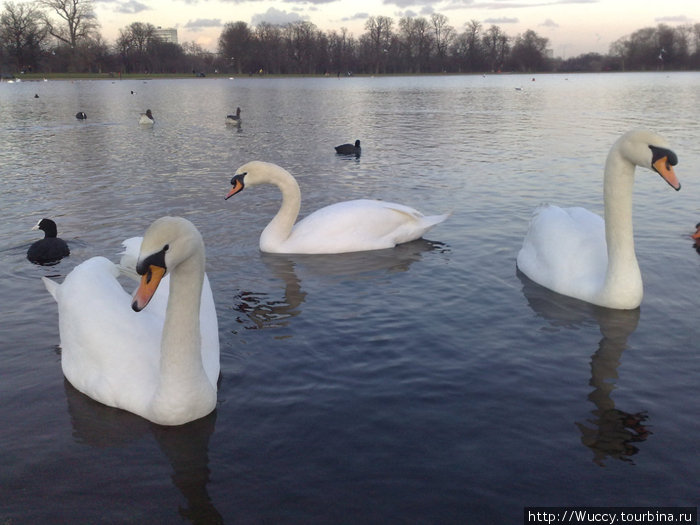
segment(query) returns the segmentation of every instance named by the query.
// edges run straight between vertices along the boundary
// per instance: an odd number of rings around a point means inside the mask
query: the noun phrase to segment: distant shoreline
[[[25,73],[14,75],[3,75],[2,82],[6,82],[10,80],[19,80],[29,82],[48,80],[76,81],[81,80],[109,80],[113,81],[126,80],[139,80],[143,81],[165,79],[227,79],[264,78],[273,79],[296,78],[324,78],[335,79],[338,75],[300,74],[243,74],[239,75],[231,74],[212,73],[205,76],[178,73],[168,74],[155,74],[133,73],[128,74],[110,73]],[[442,76],[446,77],[465,76],[513,76],[518,75],[535,77],[539,75],[557,75],[614,73],[659,73],[663,74],[676,73],[692,73],[698,71],[677,71],[673,70],[661,71],[629,71],[572,72],[543,72],[533,73],[511,72],[487,73],[406,73],[384,74],[361,74],[337,77],[342,79],[349,78],[396,77],[431,77]]]
[[[344,78],[399,77],[406,76],[421,77],[444,76],[480,76],[484,73],[427,73],[405,74],[354,74],[349,76],[343,75],[339,77],[335,74],[329,74],[325,75],[317,74],[236,74],[208,73],[203,76],[182,73],[164,74],[155,74],[133,73],[128,74],[110,73],[25,73],[14,75],[14,79],[26,81],[61,80],[110,80],[114,81],[121,80],[145,80],[168,79],[201,79],[270,78],[274,79],[285,78]],[[509,75],[514,73],[493,73],[493,75]],[[6,76],[3,81],[11,79]]]

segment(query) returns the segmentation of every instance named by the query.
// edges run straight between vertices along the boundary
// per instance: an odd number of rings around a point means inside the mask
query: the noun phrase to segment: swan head
[[[678,158],[664,138],[652,132],[644,130],[635,130],[625,134],[618,140],[617,149],[623,157],[638,166],[647,168],[657,173],[670,185],[677,191],[680,190],[681,186],[673,168],[678,162]]]
[[[251,161],[239,167],[231,180],[232,188],[224,199],[226,200],[243,190],[247,186],[252,186],[271,182],[271,176],[275,173],[283,173],[291,177],[283,168],[271,163],[260,161]]]
[[[178,217],[162,217],[152,223],[146,231],[143,238],[136,268],[137,273],[142,276],[139,286],[134,295],[132,309],[137,312],[145,308],[157,289],[159,284],[168,271],[171,271],[181,263],[197,253],[204,253],[204,247],[202,237],[194,225],[188,220]]]

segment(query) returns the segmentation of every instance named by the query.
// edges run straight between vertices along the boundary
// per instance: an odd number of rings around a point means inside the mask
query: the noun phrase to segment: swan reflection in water
[[[177,488],[187,501],[187,507],[180,506],[177,511],[183,518],[194,524],[223,524],[224,520],[212,502],[207,489],[210,478],[208,451],[210,438],[214,431],[216,419],[216,410],[205,417],[183,425],[169,427],[157,425],[126,411],[106,406],[93,400],[76,390],[68,381],[64,379],[64,386],[68,404],[68,410],[73,428],[75,440],[79,443],[98,448],[119,447],[127,447],[149,433],[153,435],[161,451],[167,459],[173,470],[171,477],[173,485]],[[140,469],[143,465],[133,466]]]
[[[330,277],[362,279],[374,276],[378,273],[394,273],[407,271],[412,264],[422,258],[423,254],[433,250],[445,251],[449,249],[442,243],[426,240],[421,238],[389,249],[337,254],[295,255],[260,253],[261,259],[274,278],[284,282],[284,290],[282,299],[276,299],[267,294],[250,291],[241,291],[235,295],[234,309],[246,316],[236,320],[247,329],[278,328],[287,326],[290,320],[301,313],[301,305],[305,302],[307,294],[302,288],[298,270],[303,270],[304,275],[326,278]]]
[[[602,336],[597,349],[591,357],[591,374],[589,385],[594,388],[587,397],[596,407],[591,412],[592,417],[583,422],[575,422],[581,433],[581,442],[593,452],[593,462],[604,467],[606,457],[632,463],[630,457],[638,453],[639,449],[635,444],[646,440],[651,433],[646,426],[648,416],[645,411],[629,412],[617,408],[612,398],[622,354],[627,346],[627,339],[636,329],[639,319],[640,309],[619,310],[600,307],[553,292],[535,283],[518,270],[518,276],[522,283],[522,290],[532,310],[556,327],[572,327],[595,323],[599,326]]]

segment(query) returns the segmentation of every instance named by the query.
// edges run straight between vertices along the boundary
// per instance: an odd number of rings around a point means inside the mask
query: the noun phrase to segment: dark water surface
[[[700,75],[658,73],[521,77],[517,76],[331,79],[274,79],[39,82],[0,85],[0,523],[521,523],[525,505],[697,506],[700,489],[698,378],[700,259],[689,237],[700,218]],[[117,260],[122,239],[141,234],[154,219],[167,214],[187,216],[201,231],[207,247],[207,266],[219,318],[222,374],[217,411],[207,418],[182,427],[164,428],[89,400],[66,383],[61,375],[57,307],[39,279],[46,274],[60,280],[77,264],[97,254]],[[515,262],[533,208],[541,202],[584,206],[602,214],[602,170],[607,151],[619,134],[633,127],[647,127],[665,135],[680,158],[677,172],[684,188],[677,194],[654,173],[639,170],[635,190],[635,238],[646,294],[640,310],[622,312],[599,309],[549,293],[517,273]],[[280,204],[276,188],[259,186],[225,202],[229,179],[239,165],[254,159],[276,162],[296,174],[302,189],[302,215],[335,201],[366,197],[402,202],[428,213],[454,212],[424,239],[392,250],[333,256],[269,256],[258,252],[258,236]],[[25,260],[26,248],[40,236],[29,229],[43,216],[54,218],[72,254],[53,267],[36,266]],[[336,157],[332,146],[360,138],[364,147],[361,159]],[[140,111],[151,108],[157,123],[147,130],[137,124]],[[226,127],[224,118],[241,106],[243,127]],[[85,122],[75,120],[77,110],[88,113]]]

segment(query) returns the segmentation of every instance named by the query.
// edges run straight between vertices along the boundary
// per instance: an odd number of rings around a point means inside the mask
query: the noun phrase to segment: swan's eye
[[[247,171],[242,173],[236,173],[233,178],[232,178],[230,183],[231,185],[235,185],[237,181],[240,181],[242,184],[243,178],[247,175]]]
[[[163,252],[167,252],[169,248],[169,244],[166,244],[163,248],[162,252],[163,250]]]

